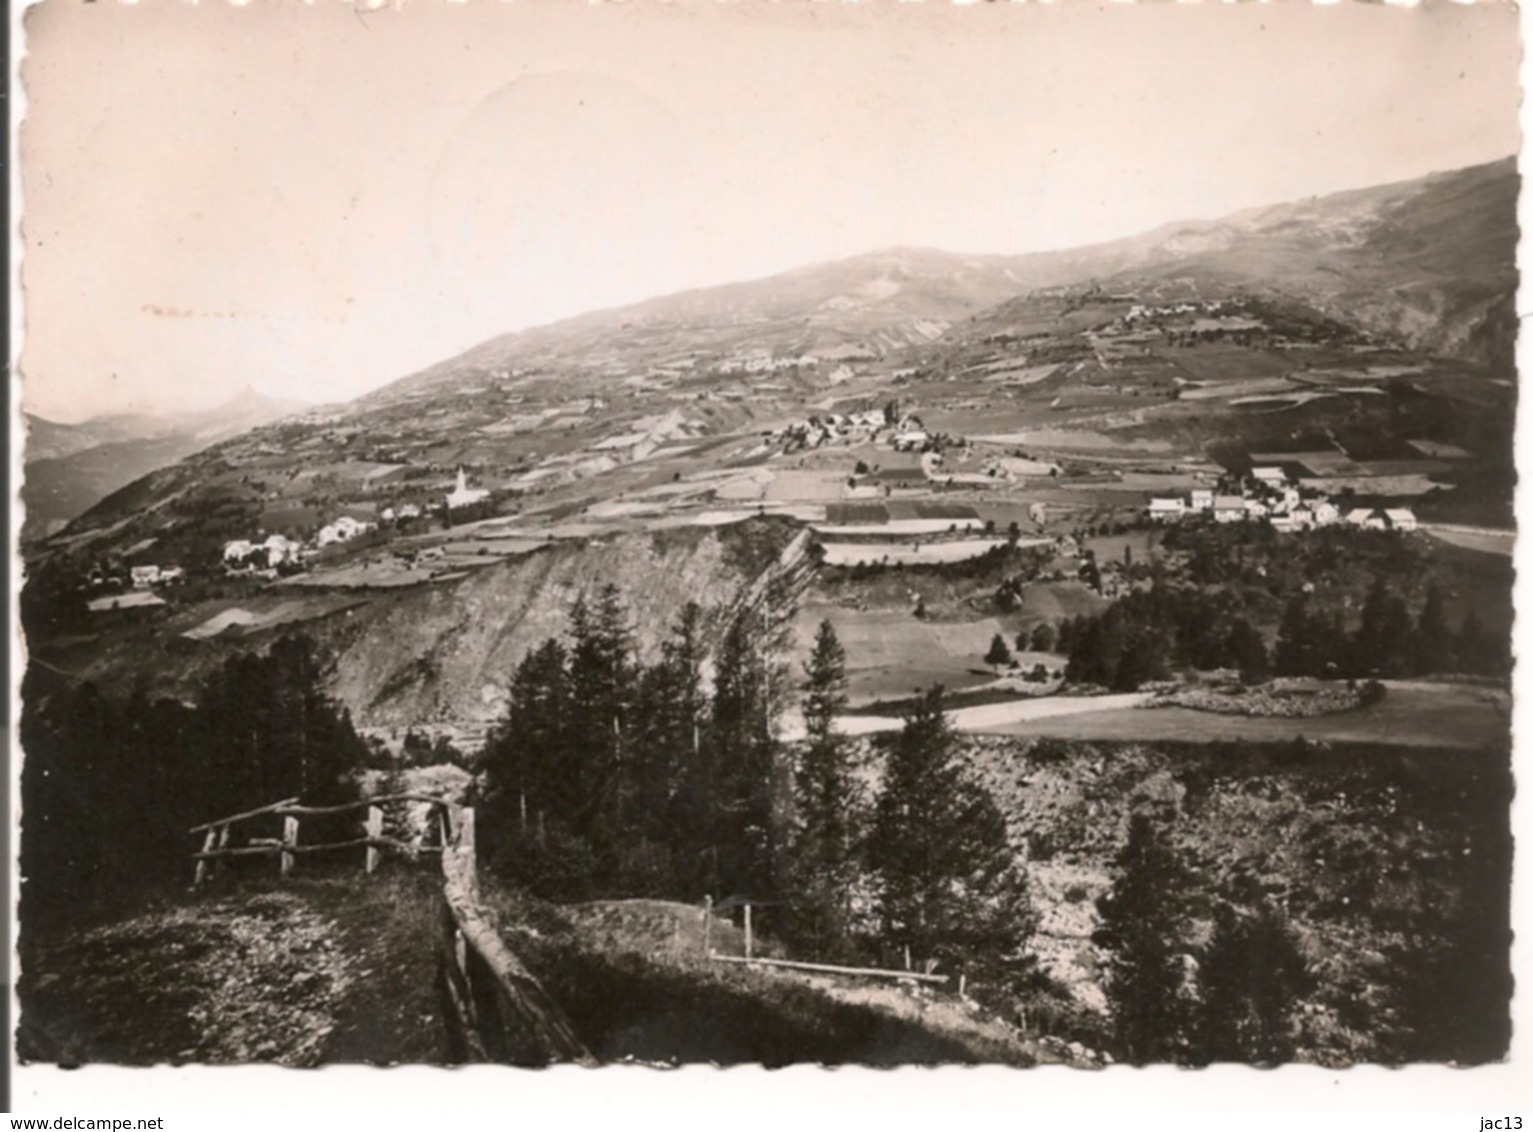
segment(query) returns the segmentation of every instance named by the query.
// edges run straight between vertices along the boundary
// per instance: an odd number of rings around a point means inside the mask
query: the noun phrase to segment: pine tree
[[[638,854],[652,860],[662,845],[669,862],[651,871],[669,873],[675,882],[675,863],[694,847],[686,825],[694,819],[687,792],[699,776],[711,779],[710,766],[705,766],[702,732],[706,722],[707,698],[701,670],[706,653],[703,610],[693,601],[684,606],[662,647],[660,661],[643,672],[638,682],[631,732],[631,751],[636,790],[636,812],[633,828],[642,840]],[[689,891],[689,885],[683,880],[679,889]],[[707,813],[711,807],[703,806],[698,812]]]
[[[1453,640],[1447,623],[1443,591],[1434,578],[1429,583],[1424,603],[1415,627],[1415,671],[1421,673],[1452,671],[1454,666]]]
[[[1279,676],[1313,675],[1317,671],[1314,630],[1306,596],[1301,593],[1294,596],[1285,608],[1279,629],[1272,665]]]
[[[1295,1046],[1291,1016],[1300,997],[1312,983],[1296,942],[1281,911],[1267,903],[1252,914],[1223,903],[1216,909],[1214,933],[1199,973],[1202,1002],[1202,1061],[1272,1065],[1292,1060]]]
[[[1110,951],[1106,992],[1111,1010],[1115,1041],[1120,1059],[1133,1064],[1173,1061],[1180,1055],[1188,1027],[1182,998],[1180,897],[1185,887],[1185,875],[1178,859],[1169,846],[1163,832],[1147,814],[1137,812],[1131,820],[1127,843],[1117,859],[1118,876],[1110,892],[1097,901],[1101,924],[1092,941]]]
[[[1400,596],[1392,592],[1383,574],[1376,576],[1365,601],[1360,626],[1353,640],[1352,672],[1357,675],[1397,677],[1408,673],[1415,662],[1414,633],[1407,606]]]
[[[775,892],[778,842],[774,797],[774,779],[777,745],[774,732],[780,674],[776,671],[773,644],[766,631],[771,611],[744,610],[732,619],[717,652],[715,689],[709,739],[716,771],[717,808],[710,843],[716,862],[715,886],[731,894],[761,896]]]
[[[855,775],[854,747],[838,729],[837,718],[847,707],[845,653],[829,621],[823,621],[806,667],[807,682],[803,703],[806,737],[794,782],[796,816],[793,861],[796,937],[814,955],[833,959],[845,953],[851,926],[851,893],[857,878],[857,855],[861,833],[863,801],[861,787]]]
[[[869,863],[877,876],[879,915],[886,940],[918,959],[940,961],[946,969],[975,972],[1001,983],[1012,982],[1028,967],[1023,949],[1035,926],[1025,871],[1018,867],[1001,811],[960,763],[957,738],[944,714],[943,689],[936,685],[920,698],[890,750],[869,845]]]
[[[1268,679],[1271,673],[1266,645],[1258,631],[1242,616],[1231,621],[1227,642],[1227,650],[1240,670],[1242,681],[1248,684],[1262,683]]]
[[[1111,676],[1110,685],[1115,691],[1136,691],[1143,683],[1165,678],[1168,673],[1166,662],[1166,644],[1162,636],[1151,627],[1144,627],[1135,633],[1123,650],[1118,663]]]
[[[493,837],[545,828],[550,819],[564,826],[573,823],[581,807],[568,738],[570,711],[567,651],[559,640],[551,638],[525,656],[512,677],[506,716],[489,736],[483,756],[486,792],[486,833]]]
[[[998,674],[1000,666],[1011,663],[1012,655],[1001,633],[995,633],[983,661],[990,665]]]
[[[1048,622],[1040,622],[1032,631],[1029,643],[1031,651],[1046,652],[1052,651],[1056,644],[1056,633],[1053,625]]]
[[[625,611],[618,588],[610,582],[600,590],[593,608],[582,596],[572,607],[568,670],[570,705],[567,741],[581,806],[573,821],[575,831],[589,841],[599,855],[611,854],[634,811],[632,768],[626,763],[624,728],[634,689],[635,672]]]

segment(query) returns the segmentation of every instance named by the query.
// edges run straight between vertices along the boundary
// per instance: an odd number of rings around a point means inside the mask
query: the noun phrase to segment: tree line
[[[650,663],[640,659],[619,590],[609,585],[572,606],[567,633],[532,648],[512,675],[508,709],[484,751],[485,793],[480,834],[493,870],[547,898],[564,900],[645,896],[697,902],[702,896],[743,897],[766,907],[765,924],[801,958],[848,961],[901,955],[1004,983],[1026,971],[1025,945],[1034,923],[1026,879],[998,808],[965,767],[938,687],[921,696],[879,761],[837,729],[847,703],[845,653],[830,623],[822,623],[800,679],[775,659],[782,643],[771,613],[682,608]],[[805,737],[790,744],[779,739],[778,719],[793,691],[799,691]]]
[[[190,875],[192,843],[186,830],[203,822],[292,796],[319,804],[347,801],[355,794],[349,775],[368,755],[347,714],[320,692],[318,664],[311,641],[296,634],[276,640],[266,655],[238,655],[208,676],[196,690],[195,707],[175,698],[152,698],[141,688],[125,699],[113,699],[91,683],[77,684],[34,663],[23,680],[20,735],[25,756],[21,774],[23,899],[33,908],[70,904],[169,880],[182,883]]]
[[[1356,628],[1349,632],[1343,610],[1301,591],[1291,597],[1284,610],[1272,648],[1230,593],[1156,582],[1151,588],[1127,594],[1101,614],[1067,619],[1059,626],[1058,648],[1069,655],[1066,679],[1129,692],[1150,681],[1165,679],[1177,668],[1238,668],[1246,682],[1259,683],[1273,675],[1336,678],[1396,678],[1446,672],[1503,676],[1511,670],[1508,635],[1486,629],[1471,609],[1456,630],[1449,625],[1442,588],[1433,580],[1416,615],[1380,574],[1371,584]]]
[[[1127,593],[1102,613],[1066,619],[1059,627],[1057,648],[1069,656],[1065,674],[1068,681],[1103,685],[1119,691],[1132,691],[1145,682],[1167,678],[1174,667],[1211,668],[1237,667],[1257,678],[1265,678],[1269,665],[1266,647],[1261,635],[1228,594],[1174,586],[1158,581],[1151,588]]]

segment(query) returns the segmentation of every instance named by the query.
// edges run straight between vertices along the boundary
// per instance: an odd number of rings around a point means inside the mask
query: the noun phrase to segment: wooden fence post
[[[205,881],[211,861],[207,858],[200,858],[196,861],[194,880],[194,888],[199,886]],[[215,849],[217,842],[217,829],[209,829],[204,839],[202,853],[209,853]]]
[[[280,876],[285,879],[292,870],[295,860],[294,854],[288,850],[297,844],[299,823],[297,817],[284,817],[282,845],[283,849],[280,858]]]
[[[477,876],[477,863],[475,833],[475,811],[473,807],[463,807],[459,809],[458,820],[457,844],[466,866],[466,882],[471,894],[477,901],[479,890]]]
[[[382,837],[383,827],[383,810],[375,805],[368,808],[368,814],[366,822],[366,833],[369,839],[376,839]],[[369,844],[366,851],[366,871],[369,875],[374,872],[379,862],[380,852],[377,846]]]
[[[744,906],[745,955],[747,959],[752,958],[753,952],[752,921],[752,906],[747,902]]]

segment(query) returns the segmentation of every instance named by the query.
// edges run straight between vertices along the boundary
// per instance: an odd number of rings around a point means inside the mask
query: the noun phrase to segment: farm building
[[[1385,509],[1383,515],[1389,529],[1399,531],[1413,531],[1417,529],[1417,520],[1414,514],[1410,509],[1402,508]]]
[[[1157,497],[1151,499],[1148,509],[1148,514],[1151,519],[1158,521],[1171,521],[1180,519],[1186,510],[1185,502],[1180,497]]]
[[[1243,520],[1246,516],[1246,500],[1240,496],[1217,496],[1214,501],[1213,508],[1214,519],[1218,522],[1225,523]]]
[[[874,483],[886,489],[919,489],[927,486],[927,475],[921,468],[893,468],[879,470],[870,477]]]

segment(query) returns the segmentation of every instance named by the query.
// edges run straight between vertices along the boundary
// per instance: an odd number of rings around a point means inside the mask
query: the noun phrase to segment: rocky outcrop
[[[683,604],[694,600],[710,611],[707,624],[717,633],[732,615],[770,605],[774,624],[814,574],[807,532],[776,520],[752,520],[728,526],[629,534],[557,545],[477,572],[457,582],[379,597],[364,606],[315,625],[311,631],[331,661],[327,690],[350,709],[355,723],[370,728],[401,728],[440,722],[472,726],[489,723],[502,713],[511,672],[531,648],[566,631],[570,607],[581,594],[593,595],[609,581],[620,586],[641,658],[651,662]]]

